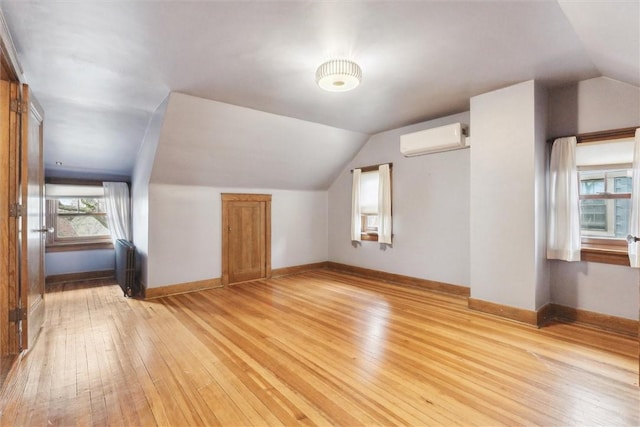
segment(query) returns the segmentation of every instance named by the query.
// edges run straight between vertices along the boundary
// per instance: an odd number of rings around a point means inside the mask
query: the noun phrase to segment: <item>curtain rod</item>
[[[82,179],[68,178],[48,177],[44,179],[44,184],[66,185],[85,186],[103,186],[103,182],[125,182],[130,186],[131,184],[129,180],[124,180],[110,179],[100,180]]]
[[[351,173],[353,173],[353,170],[356,169],[361,169],[362,172],[369,172],[375,170],[377,170],[379,167],[380,166],[384,164],[388,164],[390,169],[392,168],[393,164],[393,163],[389,162],[391,163],[385,163],[356,168],[350,170]]]
[[[575,135],[577,139],[577,143],[585,143],[599,141],[612,140],[626,138],[634,138],[636,129],[640,127],[640,125],[638,126],[606,130],[580,134]],[[561,137],[555,137],[547,140],[548,143],[553,143],[556,139]],[[573,134],[568,136],[574,136]]]
[[[69,178],[65,178],[49,177],[44,180],[44,184],[68,185],[85,186],[102,186],[103,181],[99,180],[81,179]]]

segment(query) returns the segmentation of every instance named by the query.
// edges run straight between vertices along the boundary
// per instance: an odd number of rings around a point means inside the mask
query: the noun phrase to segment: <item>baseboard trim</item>
[[[578,322],[603,329],[620,334],[635,337],[639,336],[638,335],[640,321],[598,313],[557,304],[551,304],[555,319],[556,318],[563,321],[574,322]]]
[[[95,271],[72,273],[53,275],[47,276],[45,280],[45,285],[51,284],[67,282],[80,281],[90,280],[107,279],[114,278],[115,274],[114,270],[102,270],[100,271]]]
[[[554,304],[548,303],[541,308],[536,312],[537,318],[537,326],[540,327],[544,326],[548,322],[555,317]]]
[[[314,270],[327,268],[328,262],[324,261],[326,262],[321,262],[301,265],[274,269],[272,271],[271,277],[273,278],[291,275],[298,274],[309,271]]]
[[[639,326],[639,322],[635,320],[608,315],[560,305],[552,303],[547,304],[537,311],[528,310],[472,298],[468,298],[468,308],[477,311],[505,318],[534,326],[541,327],[552,320],[558,320],[566,322],[578,322],[619,334],[635,337],[638,335]]]
[[[392,283],[415,287],[427,290],[439,292],[457,296],[468,297],[470,294],[470,288],[468,287],[441,282],[401,275],[348,265],[329,261],[326,264],[326,268],[337,271],[364,277]]]
[[[193,292],[222,287],[221,278],[215,278],[213,279],[208,279],[199,281],[189,282],[153,288],[146,288],[144,291],[144,299],[147,300],[173,295]]]
[[[468,307],[469,309],[497,316],[516,321],[538,327],[539,325],[539,311],[528,310],[506,305],[491,302],[473,298],[468,298]]]

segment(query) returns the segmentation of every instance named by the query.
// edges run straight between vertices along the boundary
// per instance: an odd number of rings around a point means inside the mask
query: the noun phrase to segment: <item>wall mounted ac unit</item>
[[[405,157],[409,157],[459,149],[469,147],[469,139],[467,136],[467,128],[459,122],[453,124],[425,130],[405,135],[401,135],[400,148],[401,152]]]

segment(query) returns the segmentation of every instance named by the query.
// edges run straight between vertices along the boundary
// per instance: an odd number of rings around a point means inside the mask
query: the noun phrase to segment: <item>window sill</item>
[[[596,244],[582,244],[581,251],[581,261],[594,262],[626,266],[630,266],[627,249],[627,246],[616,246]]]
[[[49,253],[57,252],[76,251],[94,250],[109,249],[113,249],[114,247],[111,241],[106,242],[84,243],[68,243],[52,245],[46,246],[45,252]]]
[[[361,236],[361,240],[364,241],[378,241],[378,234],[374,234],[362,233]]]

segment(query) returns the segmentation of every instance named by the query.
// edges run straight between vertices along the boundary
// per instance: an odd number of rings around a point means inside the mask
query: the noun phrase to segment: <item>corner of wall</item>
[[[147,279],[149,220],[149,184],[158,143],[160,138],[164,115],[168,104],[169,94],[157,108],[151,118],[140,149],[137,155],[132,176],[131,193],[133,240],[138,254],[138,261],[139,275],[141,283],[147,283]]]
[[[538,310],[551,302],[550,273],[550,266],[546,256],[547,215],[548,157],[549,149],[546,139],[548,123],[548,89],[540,83],[536,83],[535,92],[535,137],[534,170],[535,188],[534,192],[535,204],[535,258],[536,284],[535,309]]]

